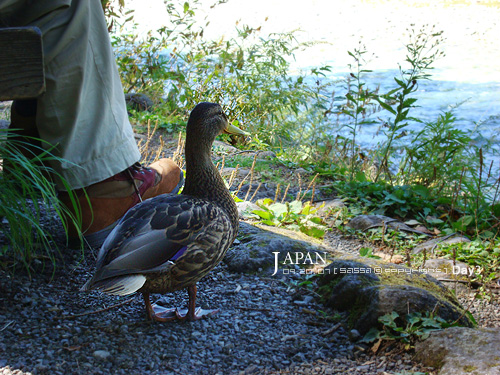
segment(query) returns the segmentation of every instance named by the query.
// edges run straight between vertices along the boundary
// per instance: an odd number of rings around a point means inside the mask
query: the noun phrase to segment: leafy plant
[[[380,259],[380,257],[373,254],[373,249],[371,248],[365,247],[361,247],[359,251],[360,256],[365,257],[377,259]]]
[[[351,202],[363,206],[362,211],[393,215],[403,218],[418,218],[442,230],[493,237],[498,235],[500,212],[500,180],[493,165],[485,165],[483,155],[489,143],[481,148],[474,145],[473,135],[458,129],[452,111],[446,112],[433,121],[425,123],[411,116],[411,110],[417,105],[416,92],[421,81],[429,79],[435,61],[443,55],[441,48],[443,34],[432,27],[412,28],[409,33],[406,58],[394,80],[395,86],[383,94],[365,84],[371,72],[367,67],[367,51],[361,44],[348,53],[354,59],[349,76],[340,82],[329,77],[329,66],[313,67],[308,72],[290,73],[290,64],[295,52],[314,43],[298,43],[295,31],[262,36],[261,27],[238,25],[235,37],[209,41],[204,34],[204,25],[196,22],[194,15],[197,10],[198,0],[166,3],[170,18],[163,28],[144,37],[137,36],[135,31],[112,35],[123,84],[127,92],[143,92],[153,97],[156,105],[153,114],[133,113],[137,123],[155,122],[168,131],[174,131],[185,122],[189,112],[198,101],[215,101],[222,104],[230,118],[252,134],[251,139],[227,138],[234,145],[248,149],[273,149],[285,165],[298,166],[319,173],[321,177],[332,180],[336,192],[351,197]],[[374,152],[363,150],[359,144],[359,134],[365,126],[372,125],[377,121],[386,137]],[[411,123],[423,124],[423,130],[411,134],[413,142],[403,147],[397,141],[408,136]],[[374,119],[373,114],[385,111],[384,119]],[[347,90],[345,96],[338,93]]]
[[[20,263],[29,271],[32,262],[36,259],[49,259],[55,267],[55,256],[54,252],[55,244],[51,228],[46,227],[42,222],[42,216],[48,217],[48,212],[53,211],[57,217],[61,219],[66,233],[68,224],[78,227],[79,217],[74,217],[67,208],[59,202],[53,179],[58,179],[73,199],[74,205],[78,204],[67,181],[48,165],[53,160],[62,160],[50,152],[23,140],[17,139],[12,136],[7,137],[8,131],[1,129],[0,134],[0,150],[2,170],[0,174],[0,231],[5,239],[0,245],[0,266],[5,269],[14,269]]]
[[[373,124],[376,122],[366,116],[377,109],[375,107],[377,96],[377,90],[370,90],[362,80],[362,74],[371,72],[371,70],[363,69],[362,67],[365,61],[364,56],[367,52],[365,46],[361,46],[352,52],[350,50],[348,53],[355,61],[355,66],[349,65],[351,72],[347,80],[347,86],[346,101],[342,108],[342,113],[351,118],[352,122],[348,122],[343,125],[350,130],[351,137],[349,140],[351,153],[350,154],[351,164],[349,168],[350,172],[350,176],[349,180],[352,181],[356,172],[356,163],[358,153],[360,152],[359,147],[356,143],[356,138],[359,126]]]
[[[196,23],[194,16],[198,2],[168,2],[167,9],[170,19],[162,29],[149,33],[144,37],[139,37],[135,31],[113,34],[113,43],[125,92],[139,92],[148,94],[156,99],[157,110],[176,118],[184,118],[197,102],[210,101],[221,103],[230,119],[236,119],[256,137],[251,140],[251,147],[279,147],[301,143],[299,139],[315,134],[317,112],[308,110],[309,106],[315,107],[321,99],[316,86],[302,74],[291,75],[289,69],[294,52],[309,45],[296,41],[295,32],[274,33],[266,37],[260,37],[260,27],[241,26],[236,29],[237,36],[231,39],[207,40],[204,36],[203,27]],[[314,76],[324,76],[327,66],[312,69],[310,74]]]
[[[310,236],[317,238],[323,238],[327,228],[324,224],[322,218],[315,215],[318,209],[311,206],[309,202],[304,204],[296,200],[292,202],[276,203],[271,199],[267,198],[256,202],[261,208],[260,210],[253,210],[252,213],[259,217],[262,223],[268,225],[282,227],[302,232]]]
[[[384,143],[380,154],[382,158],[381,163],[374,180],[377,181],[383,169],[389,171],[388,163],[394,141],[404,135],[404,130],[408,125],[408,120],[416,120],[409,116],[410,109],[415,106],[417,99],[409,96],[417,91],[419,80],[429,79],[430,75],[428,71],[434,68],[432,66],[436,59],[445,54],[438,48],[443,41],[442,32],[438,32],[433,29],[429,30],[423,28],[418,31],[411,29],[409,35],[410,39],[406,46],[407,50],[406,61],[409,65],[409,69],[403,69],[400,65],[400,78],[393,78],[398,86],[387,93],[375,98],[382,107],[393,115],[395,119],[388,119],[385,125],[387,138]]]
[[[455,323],[450,323],[438,316],[430,312],[421,313],[419,312],[408,313],[405,317],[401,317],[396,311],[390,313],[382,316],[378,320],[382,326],[382,329],[375,328],[371,328],[366,334],[361,341],[368,343],[376,341],[391,340],[397,340],[403,342],[407,350],[411,348],[412,344],[417,340],[424,340],[429,337],[431,332],[458,325]]]
[[[480,288],[483,295],[487,295],[492,282],[500,278],[500,239],[490,240],[486,240],[476,239],[470,242],[451,244],[441,244],[438,248],[436,255],[437,256],[463,262],[469,265],[475,273],[470,281],[476,281],[481,284]]]

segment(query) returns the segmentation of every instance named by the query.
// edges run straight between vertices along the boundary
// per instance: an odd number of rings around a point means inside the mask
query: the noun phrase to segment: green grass
[[[58,218],[68,217],[70,222],[78,223],[78,219],[72,216],[66,207],[62,206],[57,198],[57,190],[51,178],[59,178],[62,184],[70,191],[69,184],[48,165],[50,161],[59,159],[49,151],[34,148],[36,155],[27,150],[27,142],[11,138],[7,139],[7,130],[0,129],[0,156],[2,160],[2,170],[0,174],[0,230],[6,240],[0,247],[0,268],[13,272],[20,264],[29,271],[33,260],[49,260],[55,268],[56,264],[57,249],[52,232],[53,228],[46,228],[43,224],[43,215],[51,215],[52,210]],[[66,222],[62,219],[64,230],[67,234]]]

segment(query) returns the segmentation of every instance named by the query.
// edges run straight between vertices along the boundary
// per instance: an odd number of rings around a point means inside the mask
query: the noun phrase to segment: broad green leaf
[[[363,257],[367,257],[367,256],[372,254],[372,249],[367,247],[362,247],[359,251],[360,255]]]
[[[323,222],[322,218],[317,216],[312,216],[314,217],[310,217],[309,220],[313,223],[318,225],[322,225],[323,223]]]
[[[407,87],[406,86],[406,84],[402,81],[398,79],[395,76],[394,79],[398,85],[402,87],[403,88]]]
[[[295,200],[289,203],[290,211],[290,212],[297,213],[297,214],[301,212],[302,208],[302,202]]]
[[[422,185],[413,185],[411,188],[413,192],[414,192],[424,198],[428,198],[430,193],[428,188]]]
[[[473,222],[474,218],[472,215],[467,215],[465,216],[464,216],[458,220],[463,225],[466,227],[470,225]]]
[[[379,99],[377,99],[377,100],[381,107],[393,114],[396,115],[396,112],[390,105]]]
[[[262,223],[266,225],[272,226],[276,226],[278,224],[274,221],[270,220],[263,220]]]
[[[269,210],[273,211],[275,217],[280,218],[278,217],[282,216],[288,212],[288,209],[286,204],[278,203],[274,203],[268,206]]]
[[[264,210],[253,210],[252,212],[260,217],[265,220],[269,220],[273,219],[273,215],[272,212]]]
[[[380,338],[381,334],[380,330],[374,327],[372,327],[365,335],[360,341],[361,342],[370,343]]]
[[[324,237],[325,231],[316,227],[309,227],[303,226],[300,228],[302,232],[308,235],[319,239]]]
[[[237,203],[242,202],[244,201],[235,195],[233,195],[233,200]]]

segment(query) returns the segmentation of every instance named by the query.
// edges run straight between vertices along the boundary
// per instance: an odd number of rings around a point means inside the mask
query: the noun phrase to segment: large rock
[[[416,359],[427,366],[431,366],[436,368],[440,368],[439,375],[500,375],[500,330],[497,328],[488,328],[474,329],[462,327],[453,327],[440,331],[432,332],[429,338],[422,342],[417,343],[415,347]]]
[[[215,140],[213,144],[213,149],[216,151],[222,152],[230,154],[240,151],[237,148],[226,143],[218,140]]]
[[[370,229],[380,227],[384,228],[386,227],[391,229],[419,234],[429,235],[428,233],[412,228],[406,224],[395,219],[382,215],[360,215],[353,218],[346,226],[354,229],[362,231],[366,231]]]
[[[384,263],[380,261],[365,259],[361,260],[342,259],[334,261],[324,269],[324,273],[318,283],[320,293],[325,304],[335,309],[343,311],[349,311],[350,316],[349,321],[351,327],[364,334],[371,328],[378,325],[378,318],[393,311],[397,312],[401,317],[405,317],[408,313],[417,312],[435,311],[437,315],[448,321],[459,320],[462,325],[472,326],[472,322],[464,315],[464,311],[455,297],[451,292],[435,279],[425,274],[399,265]]]
[[[303,272],[305,268],[322,267],[326,265],[323,261],[334,253],[324,247],[315,239],[294,231],[278,228],[263,226],[254,226],[240,221],[240,227],[237,239],[226,255],[223,261],[228,265],[229,270],[237,272],[261,273],[271,275],[276,271],[280,274],[297,274]],[[279,262],[276,268],[276,258]]]
[[[443,245],[460,243],[467,242],[471,242],[468,238],[459,234],[455,234],[451,236],[447,236],[443,238],[436,238],[422,243],[418,245],[414,248],[412,252],[416,254],[424,251],[429,252],[433,252],[436,247]]]
[[[463,262],[451,260],[453,259],[435,258],[437,259],[428,259],[422,266],[422,270],[431,276],[437,279],[451,282],[458,280],[466,282],[472,278],[477,276],[476,271],[478,270]]]
[[[149,111],[154,105],[154,103],[150,97],[145,94],[139,93],[126,93],[125,95],[125,99],[127,106],[135,110],[140,111]]]

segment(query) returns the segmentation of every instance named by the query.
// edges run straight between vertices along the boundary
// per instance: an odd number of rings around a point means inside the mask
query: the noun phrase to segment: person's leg
[[[141,158],[128,120],[123,91],[113,54],[101,5],[99,0],[60,0],[45,2],[26,0],[4,0],[0,6],[0,19],[11,26],[37,26],[42,30],[46,85],[46,92],[37,99],[37,110],[36,114],[38,133],[43,140],[45,147],[55,146],[54,153],[66,162],[54,162],[52,166],[73,188],[81,188],[103,180],[124,170]]]
[[[66,160],[53,166],[69,183],[74,188],[85,187],[105,179],[124,170],[139,160],[140,156],[128,118],[123,91],[113,54],[101,5],[99,0],[73,0],[69,8],[61,8],[34,21],[35,25],[41,28],[43,37],[46,81],[46,92],[38,98],[37,125],[41,138],[49,144],[56,145],[56,154]]]
[[[54,153],[66,161],[53,163],[52,167],[63,177],[78,194],[82,217],[81,230],[86,233],[94,246],[98,246],[119,218],[132,206],[140,200],[171,191],[181,183],[181,171],[171,160],[163,159],[152,165],[150,169],[134,166],[140,156],[128,118],[123,91],[112,51],[105,21],[99,0],[66,0],[46,2],[34,2],[30,0],[8,0],[23,13],[10,12],[11,26],[38,26],[42,31],[46,80],[46,92],[38,98],[36,112],[36,128],[46,147],[55,146]],[[72,210],[71,199],[62,192],[60,199]],[[0,2],[0,19],[7,19],[3,15]],[[19,8],[18,3],[25,3]],[[48,2],[52,7],[45,6]]]

